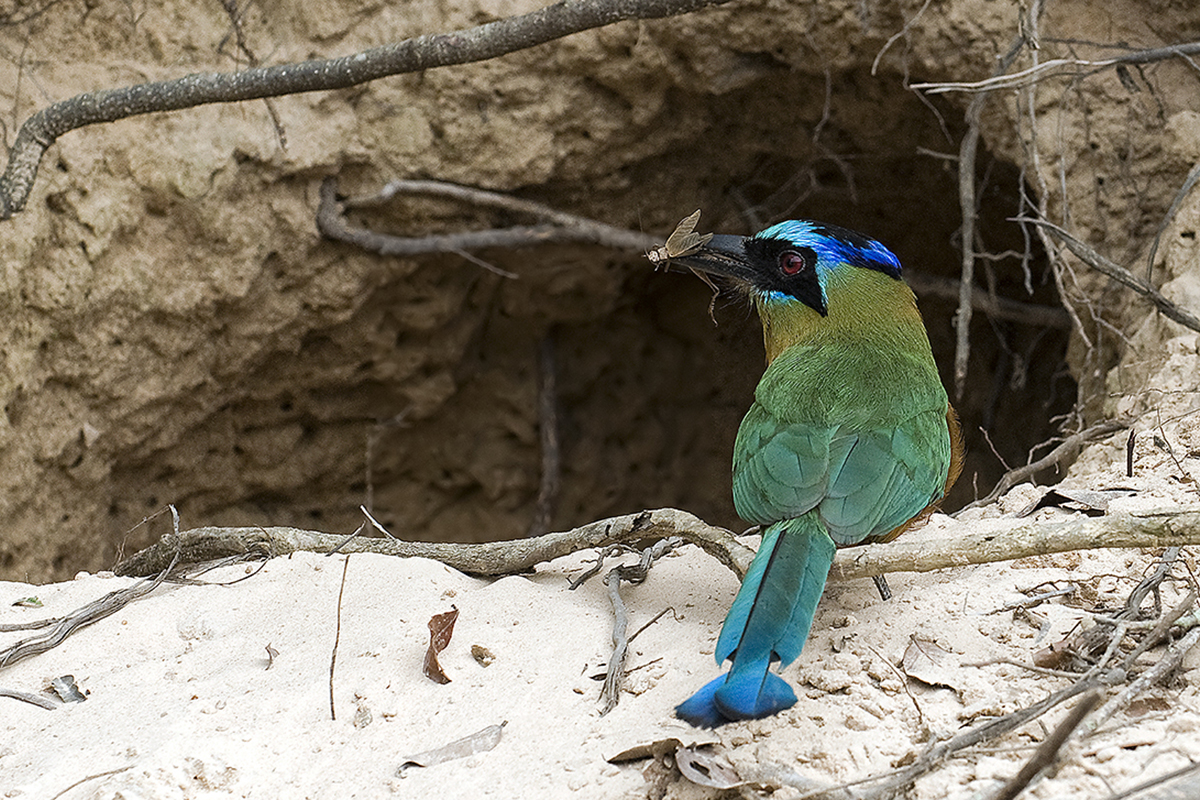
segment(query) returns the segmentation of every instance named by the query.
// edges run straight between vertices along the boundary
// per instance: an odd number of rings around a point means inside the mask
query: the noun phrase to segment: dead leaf
[[[1037,510],[1047,507],[1056,507],[1083,512],[1089,516],[1099,516],[1105,514],[1111,500],[1136,494],[1134,489],[1118,488],[1103,490],[1090,490],[1055,487],[1046,490],[1040,497],[1030,503],[1017,514],[1018,517],[1027,517]]]
[[[1034,666],[1064,670],[1073,668],[1080,662],[1085,663],[1103,653],[1109,646],[1113,629],[1106,625],[1091,625],[1075,628],[1063,639],[1036,652],[1033,657]]]
[[[901,664],[904,672],[911,678],[931,686],[940,686],[956,690],[958,663],[957,656],[941,647],[934,641],[920,639],[911,635],[909,645],[905,652]]]
[[[605,759],[610,763],[621,763],[649,758],[660,758],[666,754],[673,753],[682,746],[681,740],[672,737],[636,745]]]
[[[488,751],[494,748],[501,740],[503,729],[507,724],[507,720],[499,724],[489,726],[471,735],[434,749],[405,758],[396,773],[402,777],[407,769],[414,766],[427,767]]]
[[[423,670],[424,675],[434,681],[441,684],[449,683],[450,679],[443,671],[438,660],[438,653],[444,650],[451,640],[453,629],[459,613],[456,607],[452,606],[451,611],[435,615],[430,619],[428,626],[430,633],[430,642],[425,655]]]
[[[1158,713],[1172,710],[1172,703],[1161,697],[1152,696],[1135,699],[1127,706],[1125,713],[1130,717],[1139,717],[1149,713]],[[1130,745],[1121,745],[1127,749]]]
[[[472,656],[481,666],[486,667],[490,666],[495,660],[495,655],[487,648],[478,644],[471,645],[471,652]]]
[[[660,758],[665,755],[673,754],[685,745],[678,738],[670,737],[636,745],[605,759],[610,763],[622,763],[649,758]],[[714,736],[707,740],[695,741],[688,747],[694,748],[719,743],[719,737]]]
[[[69,674],[54,678],[50,682],[50,687],[55,694],[65,703],[85,702],[87,698],[80,690],[73,675]]]
[[[1074,647],[1075,640],[1072,635],[1058,642],[1053,643],[1033,654],[1033,664],[1039,668],[1062,670],[1069,666],[1076,654]]]
[[[711,746],[706,745],[699,747],[679,748],[675,754],[675,762],[682,775],[690,781],[698,785],[720,789],[732,789],[746,784],[723,751]]]
[[[363,699],[360,697],[357,701],[356,711],[352,723],[355,728],[359,729],[364,728],[373,722],[373,715]]]

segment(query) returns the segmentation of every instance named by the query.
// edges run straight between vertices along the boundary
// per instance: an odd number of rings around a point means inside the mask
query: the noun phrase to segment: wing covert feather
[[[816,508],[835,542],[841,545],[856,544],[883,535],[911,519],[941,494],[950,462],[950,443],[944,408],[916,409],[876,428],[859,429],[807,420],[784,421],[757,400],[743,421],[735,448],[733,489],[735,504],[740,516],[759,525],[796,517]]]

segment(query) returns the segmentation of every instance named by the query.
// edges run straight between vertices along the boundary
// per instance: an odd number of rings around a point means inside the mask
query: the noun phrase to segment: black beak
[[[718,234],[713,236],[699,248],[681,255],[670,256],[668,263],[701,272],[731,277],[737,280],[749,282],[754,274],[748,260],[744,245],[746,237],[735,235],[722,235]]]

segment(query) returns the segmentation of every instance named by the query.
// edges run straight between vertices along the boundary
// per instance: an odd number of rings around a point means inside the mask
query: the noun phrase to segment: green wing
[[[756,401],[741,424],[734,452],[734,502],[741,517],[763,525],[783,519],[796,518],[815,508],[835,542],[844,546],[885,534],[904,523],[941,495],[950,463],[950,443],[946,420],[947,399],[931,359],[849,351],[827,347],[820,349],[797,347],[779,356],[767,371],[756,392]]]

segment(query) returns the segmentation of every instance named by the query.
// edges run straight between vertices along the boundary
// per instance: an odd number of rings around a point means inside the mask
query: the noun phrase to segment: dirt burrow
[[[468,541],[523,535],[531,521],[539,483],[538,348],[546,336],[554,343],[563,465],[555,527],[669,503],[736,528],[727,479],[733,436],[762,367],[757,323],[741,305],[719,300],[710,322],[708,289],[690,277],[656,274],[637,255],[578,245],[484,252],[477,256],[520,277],[509,280],[456,255],[387,260],[318,238],[313,220],[319,180],[336,173],[346,194],[372,193],[391,177],[431,177],[509,192],[620,226],[662,233],[699,206],[706,230],[745,231],[787,215],[821,218],[870,232],[893,248],[912,272],[942,278],[958,275],[956,155],[966,98],[920,99],[904,82],[987,77],[1017,30],[1016,8],[1002,3],[958,0],[919,12],[922,4],[786,3],[753,0],[674,19],[617,25],[489,62],[393,78],[355,89],[272,100],[278,130],[263,102],[143,117],[68,133],[49,151],[28,206],[0,236],[3,369],[0,373],[0,577],[41,580],[104,567],[165,531],[162,519],[127,532],[144,517],[174,502],[186,524],[283,524],[351,531],[369,491],[377,516],[403,537]],[[1030,163],[1030,131],[1012,94],[996,97],[983,116],[980,167],[980,243],[991,252],[1026,249],[1014,217],[1022,190],[1045,193],[1052,209],[1123,258],[1142,251],[1200,146],[1192,116],[1196,77],[1169,62],[1134,75],[1135,92],[1114,73],[1049,85],[1036,99],[1041,174]],[[18,3],[1,33],[0,95],[13,111],[6,131],[46,103],[88,90],[246,65],[221,7],[162,3],[134,15],[127,4],[64,2],[42,7]],[[972,455],[952,506],[989,489],[1003,469],[977,431],[984,426],[1002,457],[1019,463],[1075,402],[1078,379],[1092,408],[1125,345],[1109,332],[1086,341],[1062,325],[1043,327],[975,315],[971,375],[960,407]],[[320,4],[254,3],[240,22],[247,47],[265,64],[337,55],[409,36],[463,27],[538,7],[538,2],[391,5],[351,1]],[[1157,43],[1147,18],[1179,33],[1200,26],[1197,12],[1163,3],[1112,3],[1099,15],[1080,2],[1060,2],[1041,20],[1041,59],[1069,53],[1068,39]],[[352,221],[399,234],[513,224],[505,214],[412,198],[356,215]],[[1060,299],[1043,251],[1031,245],[1028,282],[1016,257],[988,263],[982,279],[1001,294],[1052,308]],[[1131,327],[1147,311],[1084,273],[1070,291]],[[950,378],[953,301],[923,291],[921,303],[945,377]],[[1189,270],[1182,227],[1164,250],[1174,276]]]

